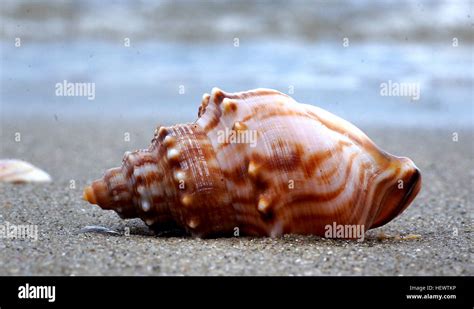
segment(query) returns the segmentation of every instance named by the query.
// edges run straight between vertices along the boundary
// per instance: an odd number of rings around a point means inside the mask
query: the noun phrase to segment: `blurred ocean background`
[[[2,0],[0,7],[1,31],[0,95],[2,118],[21,121],[30,117],[42,117],[58,119],[86,118],[91,119],[152,118],[167,124],[195,120],[202,94],[215,86],[229,92],[246,90],[259,87],[273,88],[292,95],[296,100],[320,106],[361,126],[442,127],[473,127],[474,51],[473,1],[465,0],[427,1],[368,1],[352,0],[320,1],[230,1],[22,1]],[[95,83],[95,100],[89,100],[85,97],[59,97],[55,95],[55,85],[64,81]],[[420,85],[420,99],[380,95],[380,84],[390,81],[399,83],[412,82]],[[15,46],[18,37],[21,41],[21,46]]]

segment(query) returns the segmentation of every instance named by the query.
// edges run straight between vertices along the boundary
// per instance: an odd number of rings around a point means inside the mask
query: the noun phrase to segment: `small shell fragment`
[[[117,235],[121,235],[120,233],[116,231],[106,227],[100,226],[92,225],[90,226],[86,226],[82,228],[79,232],[80,233],[95,233],[104,234]]]
[[[383,231],[376,235],[377,240],[381,241],[388,240],[418,240],[422,238],[422,236],[418,234],[398,235],[391,235],[385,234]]]
[[[51,182],[51,176],[44,171],[40,169],[25,161],[20,160],[16,159],[4,159],[0,161],[0,181],[5,182],[17,183],[40,182]]]

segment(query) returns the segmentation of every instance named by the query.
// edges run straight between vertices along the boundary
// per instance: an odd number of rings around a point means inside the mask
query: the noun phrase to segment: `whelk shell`
[[[277,236],[288,233],[325,235],[325,227],[334,223],[341,225],[363,225],[365,230],[386,224],[407,208],[421,188],[421,174],[410,159],[391,155],[381,150],[360,130],[348,122],[318,107],[298,103],[290,97],[275,90],[260,89],[230,94],[214,87],[211,94],[204,94],[196,122],[158,128],[149,148],[125,154],[121,167],[111,169],[84,190],[84,199],[105,209],[115,210],[122,218],[140,218],[157,231],[178,227],[195,236],[205,237],[221,235],[233,235],[237,230],[240,235]]]

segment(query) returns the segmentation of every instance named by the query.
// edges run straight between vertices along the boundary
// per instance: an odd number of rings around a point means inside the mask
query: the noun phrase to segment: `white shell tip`
[[[189,195],[184,195],[181,200],[181,203],[185,206],[190,206],[192,202],[192,197]]]
[[[263,197],[262,196],[259,200],[258,205],[258,211],[260,211],[262,213],[266,213],[269,208],[270,204],[269,200],[267,198]]]
[[[180,156],[180,154],[179,150],[174,148],[170,148],[167,153],[167,159],[171,161],[178,160]]]
[[[170,135],[167,135],[163,141],[163,144],[168,147],[174,145],[176,141],[176,138]]]
[[[217,93],[222,93],[222,90],[217,87],[213,87],[211,91],[211,94],[214,95]]]
[[[175,180],[179,182],[180,181],[184,181],[186,177],[186,176],[185,172],[181,171],[178,171],[174,173],[174,176]]]
[[[251,161],[248,166],[248,174],[252,177],[256,177],[258,172],[258,168],[256,164],[252,161]]]
[[[199,222],[197,218],[192,218],[187,221],[187,225],[192,229],[195,229],[197,226],[198,228]]]
[[[149,202],[147,201],[142,201],[141,208],[142,206],[143,211],[145,211],[145,212],[149,211],[151,207]]]

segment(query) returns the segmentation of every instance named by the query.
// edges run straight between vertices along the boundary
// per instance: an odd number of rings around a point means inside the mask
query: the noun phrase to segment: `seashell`
[[[36,182],[48,182],[52,180],[49,174],[27,162],[21,160],[13,159],[4,159],[0,161],[0,181],[5,182],[19,183]]]
[[[279,236],[287,233],[325,235],[326,226],[334,224],[363,226],[365,230],[386,224],[405,210],[419,192],[421,185],[420,172],[410,159],[391,155],[381,150],[360,130],[348,122],[318,107],[299,103],[288,96],[275,90],[260,89],[230,94],[214,87],[211,94],[204,94],[196,122],[158,128],[148,149],[125,153],[121,167],[107,170],[102,178],[95,181],[84,190],[84,199],[105,209],[115,210],[122,218],[141,218],[147,225],[156,230],[179,228],[192,235],[202,237],[225,235]]]

